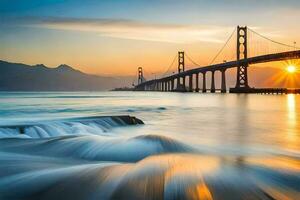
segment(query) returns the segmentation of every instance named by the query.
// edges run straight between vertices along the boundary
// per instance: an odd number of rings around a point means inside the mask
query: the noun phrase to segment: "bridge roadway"
[[[180,73],[174,74],[170,76],[152,80],[146,81],[136,86],[136,89],[140,89],[146,87],[144,86],[149,86],[159,82],[163,82],[173,80],[179,78],[183,78],[190,75],[209,72],[220,71],[224,71],[230,68],[232,68],[236,67],[240,64],[244,64],[248,63],[249,65],[251,64],[255,64],[269,62],[280,61],[292,59],[299,59],[300,57],[300,50],[295,50],[297,51],[290,51],[281,53],[269,54],[260,56],[252,57],[246,59],[242,59],[238,61],[232,61],[203,67],[195,68],[190,70],[184,71]]]

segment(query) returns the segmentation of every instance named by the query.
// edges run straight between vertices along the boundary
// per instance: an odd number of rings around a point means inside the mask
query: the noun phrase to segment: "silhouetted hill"
[[[131,85],[133,77],[108,77],[86,74],[67,65],[61,65],[56,68],[49,68],[42,64],[32,66],[23,64],[6,62],[0,60],[0,90],[3,91],[91,91],[110,90],[116,88],[122,88]],[[295,87],[300,88],[300,74],[288,75],[281,69],[269,67],[249,67],[248,71],[249,75],[249,83],[251,87]],[[227,87],[234,87],[236,80],[236,69],[231,69],[226,72]],[[216,87],[220,88],[221,82],[220,84],[221,73],[216,71]],[[207,86],[210,87],[210,74],[207,74]],[[199,83],[202,84],[201,78]]]
[[[32,66],[23,64],[16,63],[12,63],[0,60],[0,90],[3,91],[92,91],[107,90],[112,89],[116,87],[121,87],[126,86],[130,84],[131,77],[118,78],[106,77],[86,74],[80,71],[76,70],[71,67],[67,65],[61,65],[56,68],[49,68],[42,64]]]

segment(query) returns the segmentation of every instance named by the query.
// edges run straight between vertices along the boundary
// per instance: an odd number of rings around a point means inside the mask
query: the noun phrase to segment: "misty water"
[[[41,93],[31,92],[23,93],[1,92],[0,100],[0,199],[233,199],[300,199],[300,95],[223,94],[136,92],[45,92]],[[121,115],[130,115],[142,120],[145,125],[130,125],[121,120],[115,120],[109,116],[118,116]],[[19,125],[25,128],[20,132]],[[102,119],[97,116],[107,116]]]

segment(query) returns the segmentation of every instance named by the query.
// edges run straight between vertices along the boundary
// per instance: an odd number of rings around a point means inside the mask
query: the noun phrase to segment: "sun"
[[[296,72],[296,67],[294,65],[290,65],[286,68],[287,72],[292,73]]]

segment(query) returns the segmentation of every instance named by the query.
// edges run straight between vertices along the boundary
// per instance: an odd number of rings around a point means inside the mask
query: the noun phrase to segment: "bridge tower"
[[[243,27],[238,26],[237,29],[237,59],[238,63],[237,70],[237,80],[235,88],[238,89],[245,89],[249,88],[248,83],[248,75],[247,73],[248,63],[241,63],[238,61],[249,58],[247,56],[247,42],[247,26]]]
[[[143,71],[142,67],[138,67],[138,84],[139,84],[143,83],[145,79],[144,80]]]
[[[178,54],[178,73],[184,72],[185,70],[185,62],[184,51],[179,51]],[[185,77],[183,77],[183,84],[181,84],[181,79],[182,78],[178,77],[177,82],[177,90],[185,89]]]
[[[178,54],[178,73],[185,71],[185,67],[184,56],[184,51],[179,51]]]

